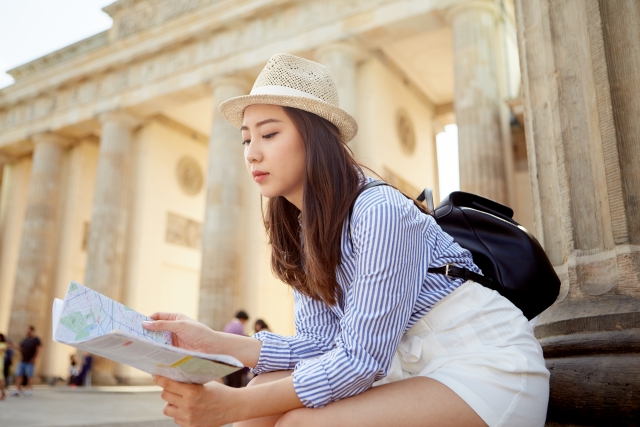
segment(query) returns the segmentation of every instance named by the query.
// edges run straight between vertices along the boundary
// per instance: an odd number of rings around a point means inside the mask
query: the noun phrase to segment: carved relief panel
[[[199,193],[203,186],[204,176],[199,164],[196,160],[190,157],[182,157],[177,164],[176,173],[177,178],[180,188],[187,194],[192,196]]]

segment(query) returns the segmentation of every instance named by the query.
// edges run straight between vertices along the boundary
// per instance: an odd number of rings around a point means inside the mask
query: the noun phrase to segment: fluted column
[[[7,208],[5,204],[3,195],[6,193],[5,175],[4,170],[6,164],[9,163],[9,158],[6,154],[0,153],[0,260],[2,257],[2,235],[3,231],[1,226],[2,222],[3,213]]]
[[[10,167],[6,165],[9,161],[8,156],[0,153],[0,245],[0,330],[7,331],[10,315],[11,302],[13,294],[14,280],[9,279],[7,272],[9,268],[7,260],[9,251],[10,241],[8,237],[12,229],[10,225],[10,213],[19,205],[11,200],[11,195],[12,183],[9,178],[10,172]]]
[[[85,285],[115,300],[121,300],[130,190],[132,141],[135,129],[140,125],[140,119],[123,112],[113,112],[101,116],[102,127],[95,190],[89,232],[85,278]],[[93,378],[96,383],[111,384],[115,383],[113,363],[106,359],[96,358],[94,366]]]
[[[498,45],[497,40],[497,22],[498,12],[495,2],[491,0],[475,0],[453,8],[446,13],[451,24],[453,36],[455,76],[455,110],[458,129],[460,174],[460,182],[461,190],[475,193],[499,202],[508,204],[507,187],[500,115],[501,101],[499,92],[496,49]]]
[[[198,316],[201,322],[219,331],[233,316],[240,285],[241,242],[239,238],[240,234],[242,207],[242,178],[246,173],[240,131],[226,121],[218,110],[218,105],[229,98],[244,95],[249,91],[244,81],[233,79],[225,79],[215,83],[213,90],[214,114],[209,145],[206,202],[206,209],[202,240],[202,259]]]
[[[617,141],[623,196],[627,207],[625,217],[628,228],[628,237],[619,236],[626,242],[635,245],[640,245],[640,215],[637,208],[640,204],[640,129],[640,97],[638,93],[640,62],[640,13],[640,2],[633,0],[623,0],[621,1],[598,1],[599,7],[602,17],[605,53],[609,67],[609,79]],[[636,267],[636,271],[640,271],[640,253],[636,250],[633,261]]]
[[[9,162],[9,158],[7,155],[0,153],[0,194],[2,191],[3,175],[4,165]]]
[[[33,136],[34,148],[32,169],[17,266],[9,326],[9,336],[18,343],[23,337],[27,326],[32,324],[41,338],[45,332],[45,326],[51,324],[48,320],[51,310],[51,288],[53,280],[53,263],[55,255],[56,227],[62,171],[62,165],[66,139],[53,133],[44,133]]]
[[[5,165],[3,173],[3,186],[0,203],[0,243],[1,247],[0,254],[0,331],[8,331],[13,297],[15,286],[15,275],[19,257],[22,232],[28,197],[28,189],[32,166],[32,157],[23,157]]]
[[[127,227],[128,201],[131,170],[131,153],[133,133],[140,122],[137,118],[122,112],[114,112],[101,116],[102,128],[98,165],[88,244],[88,253],[85,282],[91,288],[114,299],[120,299],[121,293],[123,268]]]
[[[542,0],[516,0],[516,6],[525,113],[525,128],[537,232],[563,283],[557,302],[541,315],[535,332],[542,345],[551,377],[551,389],[548,420],[565,425],[635,425],[640,416],[640,406],[636,397],[640,392],[640,261],[638,209],[640,150],[638,146],[640,127],[635,119],[640,112],[637,78],[640,73],[640,51],[637,45],[640,4],[634,0],[565,0],[561,2]]]
[[[328,68],[334,78],[338,91],[340,107],[356,118],[357,116],[357,100],[356,83],[358,52],[356,48],[348,43],[345,42],[341,43],[334,43],[320,48],[315,54],[315,60]],[[357,136],[349,144],[356,157],[360,156],[362,150],[358,150]]]

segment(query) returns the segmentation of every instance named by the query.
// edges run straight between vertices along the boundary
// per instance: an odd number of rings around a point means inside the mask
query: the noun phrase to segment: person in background
[[[3,358],[3,371],[4,385],[8,388],[11,383],[11,367],[13,359],[14,350],[13,349],[13,344],[10,338],[6,337],[5,336],[7,348]]]
[[[0,333],[0,368],[1,366],[4,373],[4,359],[7,349],[7,345],[6,340],[4,335]],[[0,400],[4,400],[6,397],[5,388],[5,384],[4,380],[0,377]]]
[[[31,325],[27,329],[25,339],[21,342],[20,346],[22,357],[22,361],[19,363],[16,375],[16,389],[13,393],[14,396],[20,396],[23,392],[22,387],[26,384],[24,395],[28,397],[32,395],[32,378],[34,374],[36,360],[42,345],[40,339],[35,334],[35,327]],[[22,379],[26,379],[25,383]]]
[[[255,333],[257,333],[263,331],[270,331],[269,327],[268,326],[265,321],[261,319],[257,319],[254,325],[254,329]]]
[[[70,355],[69,378],[68,384],[72,387],[76,387],[76,380],[79,374],[80,374],[80,371],[75,353]]]
[[[223,330],[224,332],[243,336],[247,336],[244,330],[244,326],[249,318],[248,314],[245,311],[241,310],[236,313],[234,318],[226,324]],[[244,387],[248,381],[247,379],[248,369],[244,368],[223,377],[224,384],[230,387],[239,388]]]
[[[83,360],[82,367],[74,383],[78,386],[90,386],[90,374],[92,367],[92,355],[86,351],[83,355]]]
[[[227,333],[231,333],[233,334],[247,336],[244,330],[244,326],[249,319],[248,315],[245,311],[241,310],[236,313],[234,318],[225,325],[223,331]]]

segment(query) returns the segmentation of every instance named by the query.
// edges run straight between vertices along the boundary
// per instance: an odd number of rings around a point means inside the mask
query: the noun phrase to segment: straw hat
[[[355,119],[339,106],[338,92],[333,78],[328,69],[318,63],[292,55],[280,53],[273,55],[259,75],[249,95],[232,98],[220,104],[219,110],[230,123],[239,129],[242,125],[245,107],[256,104],[268,104],[291,107],[311,112],[331,122],[339,129],[342,139],[346,143],[353,139],[357,132],[357,124]]]

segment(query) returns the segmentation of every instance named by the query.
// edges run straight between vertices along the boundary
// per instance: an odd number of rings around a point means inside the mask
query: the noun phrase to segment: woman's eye
[[[242,145],[248,145],[251,141],[249,138],[248,140],[244,140],[242,141]]]
[[[266,139],[270,139],[274,136],[277,135],[278,132],[273,132],[275,133],[268,134],[264,136],[262,137]]]

